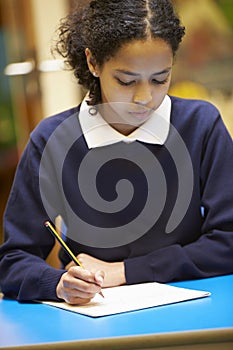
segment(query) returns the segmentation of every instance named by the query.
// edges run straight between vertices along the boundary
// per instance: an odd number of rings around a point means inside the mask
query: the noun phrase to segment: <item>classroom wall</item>
[[[55,32],[59,24],[60,19],[66,16],[69,10],[69,2],[66,0],[31,0],[34,22],[35,33],[37,45],[37,54],[38,64],[40,65],[47,60],[54,59],[50,50],[56,37]],[[39,77],[42,94],[42,99],[43,117],[49,116],[66,109],[79,103],[81,99],[81,92],[71,71],[64,71],[60,70],[60,71],[41,72]]]
[[[233,87],[232,83],[233,79],[233,5],[231,0],[173,0],[176,5],[182,21],[186,28],[186,34],[177,55],[173,71],[173,78],[170,93],[181,97],[206,99],[217,106],[221,113],[225,123],[233,136],[233,117],[232,113],[233,103]]]

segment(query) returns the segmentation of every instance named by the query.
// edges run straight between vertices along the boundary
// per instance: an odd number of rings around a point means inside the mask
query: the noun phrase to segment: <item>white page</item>
[[[204,291],[194,290],[172,286],[155,282],[150,283],[146,283],[101,289],[104,295],[103,299],[98,293],[87,305],[79,306],[70,305],[64,302],[48,302],[44,301],[43,303],[70,311],[94,317],[116,314],[126,312],[158,306],[199,298],[205,297],[210,295],[210,292]]]

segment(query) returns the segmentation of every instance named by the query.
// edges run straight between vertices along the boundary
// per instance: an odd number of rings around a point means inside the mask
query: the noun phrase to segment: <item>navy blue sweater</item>
[[[167,141],[163,146],[142,143],[137,141],[129,145],[121,143],[89,150],[82,134],[78,119],[79,106],[42,121],[32,133],[18,166],[14,182],[5,213],[4,220],[5,240],[0,249],[0,286],[4,294],[19,300],[48,299],[56,300],[56,285],[65,270],[52,268],[45,261],[54,244],[54,240],[43,225],[47,219],[54,221],[57,215],[62,215],[67,227],[66,239],[68,244],[75,254],[84,252],[106,261],[124,261],[127,284],[151,281],[165,282],[214,276],[233,272],[233,143],[216,108],[207,102],[171,97],[172,101],[171,126]],[[87,178],[87,187],[92,174],[96,179],[96,186],[103,201],[109,203],[109,210],[99,210],[94,199],[94,206],[83,199],[83,192],[79,189],[78,175],[87,155],[90,155],[84,168]],[[129,180],[125,185],[126,193],[131,182],[133,189],[127,204],[111,210],[111,205],[117,197],[116,187],[118,182],[123,179]],[[101,167],[96,174],[93,165],[100,157],[102,161]],[[63,266],[69,262],[69,258],[61,251],[60,256]],[[85,176],[81,180],[85,188]],[[135,161],[137,155],[143,159]],[[128,227],[127,231],[122,231],[122,227]],[[93,228],[97,230],[93,239]],[[101,230],[106,233],[101,237]],[[85,193],[92,191],[87,188]]]

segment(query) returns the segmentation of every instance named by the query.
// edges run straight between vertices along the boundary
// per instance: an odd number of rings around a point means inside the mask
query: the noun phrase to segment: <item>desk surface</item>
[[[158,348],[155,344],[167,345],[171,337],[173,344],[175,338],[182,334],[184,339],[188,334],[192,334],[194,343],[200,341],[202,336],[217,340],[221,338],[233,345],[233,275],[229,275],[199,280],[172,283],[172,285],[187,288],[205,290],[212,292],[211,297],[137,311],[98,318],[92,318],[38,303],[19,303],[15,301],[4,299],[0,299],[0,348],[19,347],[35,349],[36,345],[40,348],[52,349],[72,348],[93,349],[93,340],[95,345],[94,349],[125,349],[126,343],[128,349],[137,348],[143,349],[148,348]],[[113,340],[118,341],[118,347],[110,346]],[[163,343],[166,338],[167,344]]]

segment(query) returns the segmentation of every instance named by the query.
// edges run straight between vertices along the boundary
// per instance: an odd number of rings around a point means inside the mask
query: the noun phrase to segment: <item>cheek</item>
[[[131,102],[132,100],[132,94],[129,90],[125,89],[123,90],[121,87],[117,86],[114,85],[114,86],[109,87],[104,91],[107,102]]]
[[[152,100],[153,98],[154,107],[155,109],[158,108],[161,103],[166,95],[167,95],[169,88],[169,83],[165,83],[167,84],[160,86],[160,88],[153,91],[153,95]]]

